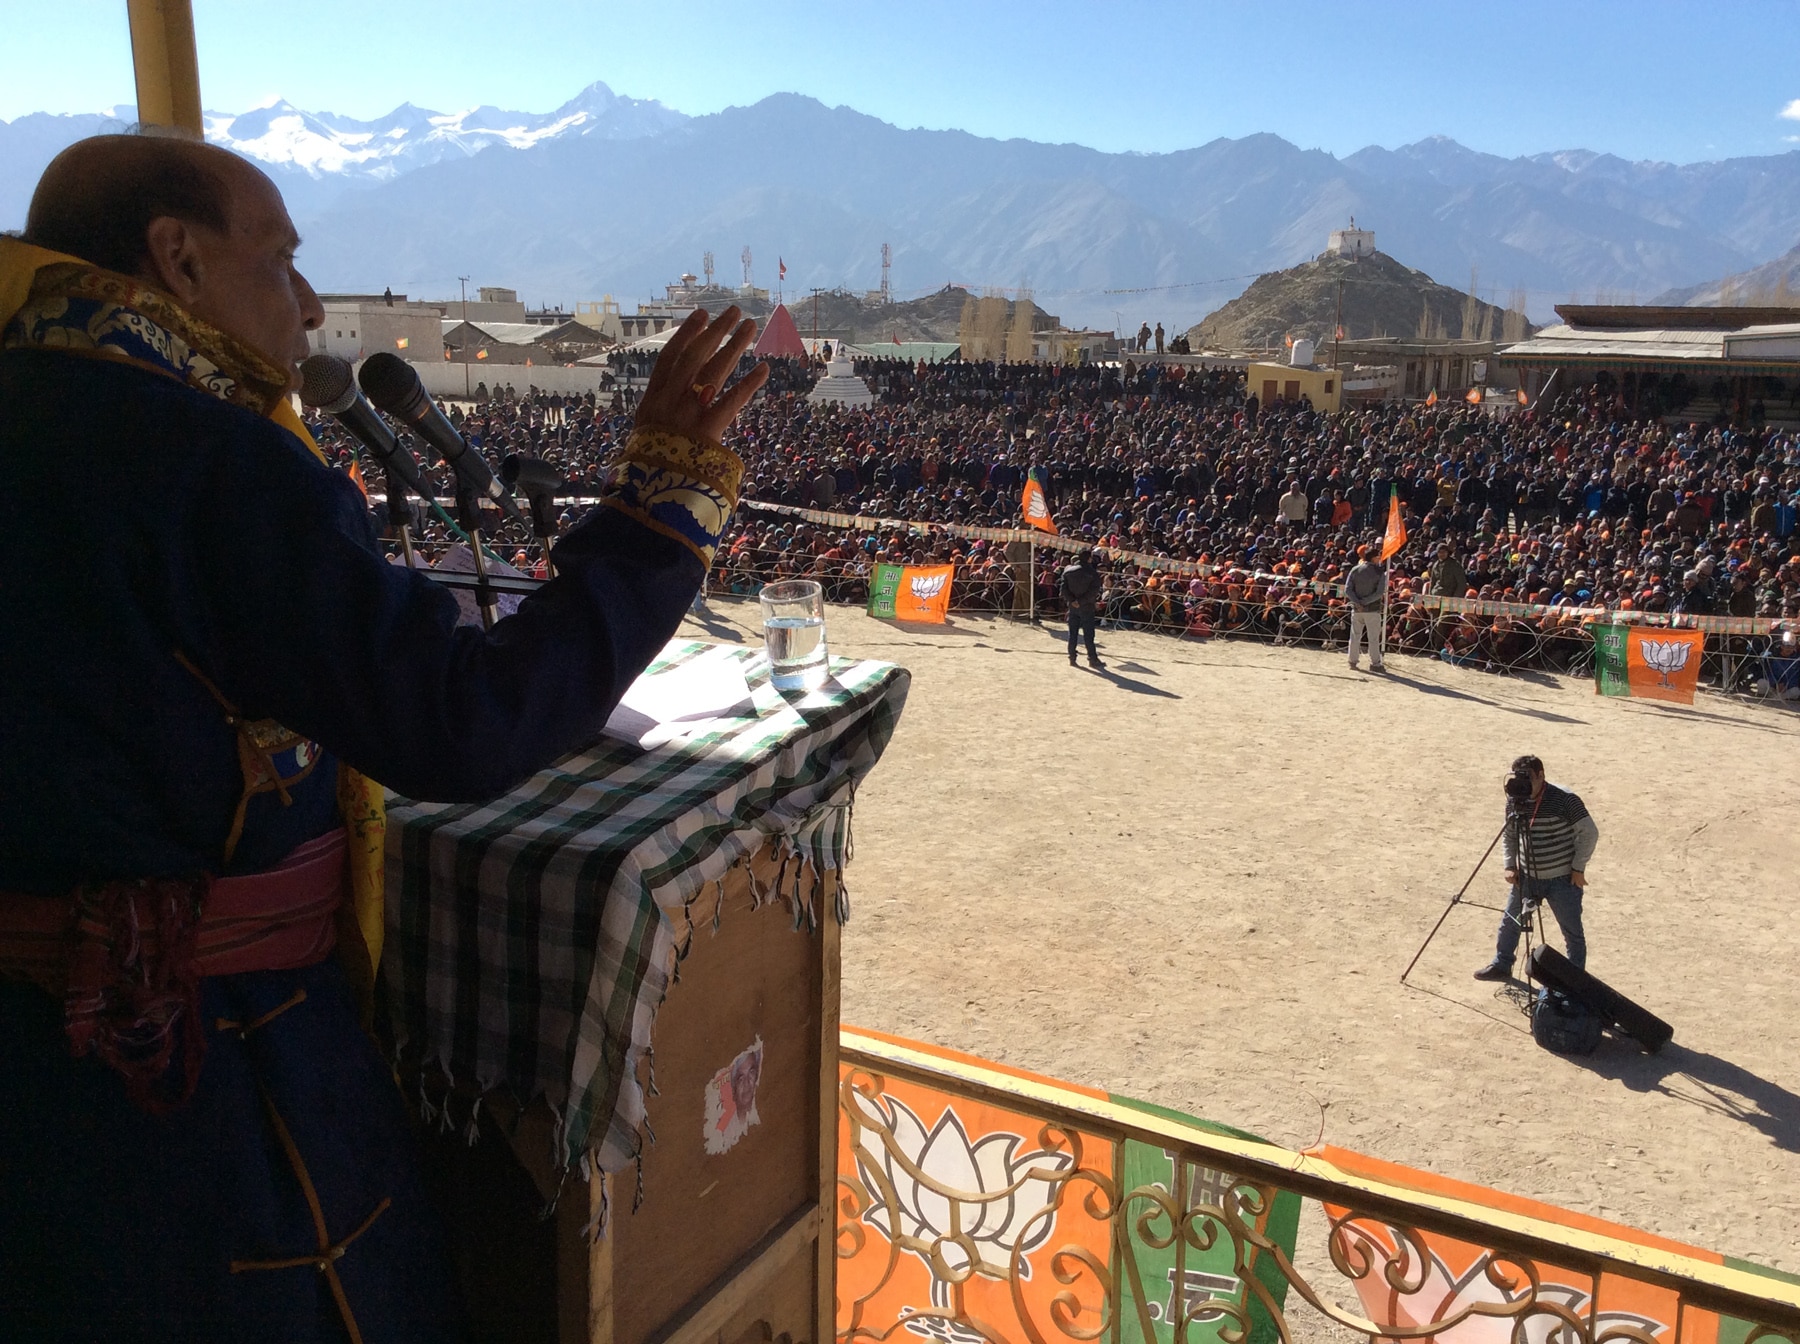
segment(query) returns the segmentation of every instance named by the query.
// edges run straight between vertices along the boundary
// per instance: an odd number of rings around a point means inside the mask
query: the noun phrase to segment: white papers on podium
[[[430,567],[440,571],[461,574],[473,574],[475,570],[474,555],[467,543],[459,542],[447,549],[437,563]],[[459,608],[459,625],[481,627],[482,623],[474,589],[457,587],[449,589]],[[497,616],[502,618],[515,614],[523,598],[516,594],[497,594]],[[510,565],[490,556],[487,567],[491,576],[527,577]],[[414,552],[415,567],[424,568],[419,556]]]
[[[753,717],[756,712],[740,659],[732,648],[720,645],[676,667],[639,676],[609,717],[603,731],[606,737],[650,749],[698,730],[704,730],[715,721]]]

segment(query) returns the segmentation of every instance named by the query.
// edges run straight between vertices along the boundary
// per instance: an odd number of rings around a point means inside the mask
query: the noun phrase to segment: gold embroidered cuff
[[[622,455],[623,459],[670,468],[696,480],[724,496],[730,508],[735,508],[740,496],[744,465],[738,456],[718,443],[694,441],[659,428],[640,427],[635,428]]]
[[[714,443],[697,443],[662,429],[640,428],[634,431],[619,461],[615,464],[604,497],[606,503],[658,532],[685,544],[708,567],[738,499],[744,464],[734,453]]]

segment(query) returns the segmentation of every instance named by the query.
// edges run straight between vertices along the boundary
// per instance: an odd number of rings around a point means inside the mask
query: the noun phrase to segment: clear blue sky
[[[1107,150],[1163,151],[1264,130],[1341,155],[1371,143],[1393,146],[1440,133],[1482,150],[1509,155],[1576,147],[1679,162],[1800,148],[1800,0],[1629,1],[1569,0],[1481,5],[1374,0],[1362,3],[1016,0],[811,1],[493,0],[196,0],[203,98],[208,109],[237,112],[277,94],[301,106],[369,118],[405,100],[446,111],[481,103],[545,112],[594,79],[696,115],[792,90],[906,126],[954,127],[989,136],[1077,142]],[[133,100],[124,0],[1,1],[0,119],[35,111],[90,111]]]

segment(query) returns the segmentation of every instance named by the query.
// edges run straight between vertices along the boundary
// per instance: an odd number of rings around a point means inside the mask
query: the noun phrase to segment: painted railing
[[[1800,1344],[1800,1280],[1506,1196],[1444,1182],[1349,1154],[1293,1152],[1136,1103],[846,1028],[842,1034],[837,1206],[837,1332],[840,1343],[1033,1344],[1271,1344],[1310,1339],[1510,1344]]]

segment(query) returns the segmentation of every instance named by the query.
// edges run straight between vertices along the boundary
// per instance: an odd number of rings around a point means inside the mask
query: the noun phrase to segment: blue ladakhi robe
[[[384,561],[357,488],[249,404],[226,359],[203,360],[208,332],[161,298],[111,286],[97,305],[40,294],[0,335],[0,894],[61,897],[86,882],[259,873],[342,823],[333,787],[339,760],[415,799],[484,800],[594,737],[623,691],[679,626],[736,497],[738,462],[722,449],[640,432],[613,497],[570,530],[555,551],[559,576],[489,634],[458,627],[449,593]],[[72,1056],[62,1004],[35,984],[0,977],[0,1340],[436,1340],[456,1337],[455,1295],[440,1233],[422,1195],[407,1113],[334,958],[301,969],[212,976],[198,985],[205,1052],[191,1099],[161,1115],[130,1102],[122,1076],[93,1056]],[[235,734],[215,696],[178,653],[233,705],[294,730],[311,770],[286,792],[252,796],[228,864],[223,854],[245,786]]]

